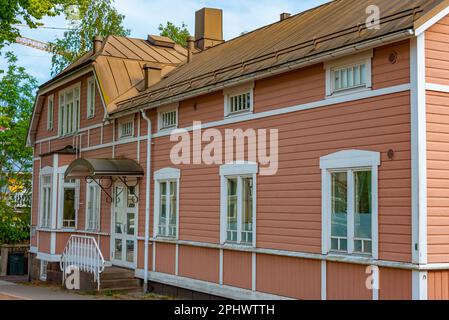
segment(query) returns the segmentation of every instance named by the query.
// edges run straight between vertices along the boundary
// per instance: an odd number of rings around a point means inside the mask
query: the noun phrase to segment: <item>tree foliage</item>
[[[187,47],[187,40],[190,34],[187,28],[187,25],[183,23],[180,27],[176,26],[171,22],[167,22],[165,26],[164,27],[161,23],[159,26],[160,35],[168,37],[174,41],[178,44],[184,47]]]
[[[39,21],[45,16],[54,16],[59,14],[72,0],[0,0],[0,49],[6,44],[14,42],[17,37],[21,35],[15,24],[25,24],[32,28],[35,28],[40,25]]]
[[[0,193],[0,242],[15,243],[28,238],[29,210],[23,215],[18,215],[13,209],[14,204],[10,197],[11,193],[24,190],[29,194],[31,189],[30,173],[32,168],[32,149],[26,146],[27,132],[34,101],[34,94],[37,88],[37,80],[26,72],[24,68],[17,65],[17,57],[8,51],[5,55],[7,62],[7,71],[0,70]]]
[[[113,5],[113,0],[78,0],[78,11],[76,17],[66,12],[66,18],[77,26],[65,32],[62,38],[56,39],[51,45],[54,53],[52,59],[52,75],[57,74],[70,64],[74,62],[93,47],[93,37],[98,35],[104,38],[110,35],[127,36],[131,32],[123,27],[123,21],[125,17],[117,12]]]

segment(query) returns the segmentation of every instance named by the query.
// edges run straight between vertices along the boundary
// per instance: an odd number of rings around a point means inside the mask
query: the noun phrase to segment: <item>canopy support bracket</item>
[[[107,188],[102,185],[101,182],[104,177],[100,177],[98,180],[98,181],[91,176],[86,176],[85,179],[86,183],[91,183],[92,181],[96,183],[104,193],[106,196],[107,197],[106,200],[107,203],[112,203],[113,199],[113,198],[109,192],[107,190],[112,188],[112,179],[109,187],[107,187]]]

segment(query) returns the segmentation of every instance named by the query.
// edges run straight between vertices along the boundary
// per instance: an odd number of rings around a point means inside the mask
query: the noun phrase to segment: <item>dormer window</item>
[[[161,130],[166,130],[176,128],[178,125],[178,104],[174,104],[176,105],[172,105],[165,107],[163,107],[158,110],[158,129]]]
[[[72,134],[78,131],[80,123],[79,121],[80,107],[80,85],[78,84],[62,91],[59,95],[59,135],[63,136]]]
[[[325,64],[326,74],[326,96],[342,95],[359,91],[368,90],[371,88],[371,67],[372,51],[371,51],[353,56],[351,56],[329,62]]]
[[[253,90],[255,84],[252,83],[224,90],[225,110],[225,116],[230,116],[239,115],[252,112],[253,110]]]

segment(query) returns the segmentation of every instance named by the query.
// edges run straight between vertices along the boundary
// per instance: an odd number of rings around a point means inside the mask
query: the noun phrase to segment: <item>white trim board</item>
[[[427,21],[425,23],[415,30],[415,35],[418,36],[422,34],[431,27],[447,15],[449,14],[449,6],[448,6],[439,12],[437,14]]]
[[[52,254],[40,252],[37,252],[37,254],[36,258],[40,260],[43,260],[49,262],[60,262],[61,256],[60,254]]]
[[[449,93],[449,85],[445,85],[430,83],[426,83],[426,90],[439,92],[448,93]]]
[[[293,300],[292,298],[264,293],[225,285],[222,285],[205,281],[156,272],[149,271],[149,281],[160,282],[169,285],[195,291],[227,298],[239,300]],[[139,278],[143,278],[144,269],[136,269],[135,276]]]

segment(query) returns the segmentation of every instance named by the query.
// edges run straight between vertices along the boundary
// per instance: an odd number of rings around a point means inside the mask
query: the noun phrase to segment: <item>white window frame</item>
[[[95,117],[95,102],[96,84],[94,76],[91,76],[87,81],[87,101],[86,106],[87,110],[86,111],[87,119],[90,119]]]
[[[53,94],[49,96],[48,95],[47,106],[47,131],[52,131],[54,127],[54,96]]]
[[[128,139],[134,137],[134,128],[135,126],[134,119],[133,117],[131,118],[123,119],[118,122],[118,135],[119,139]],[[129,124],[130,123],[131,125],[131,133],[129,134],[124,134],[123,131],[123,125]]]
[[[220,224],[220,244],[226,244],[227,242],[227,179],[232,178],[237,178],[238,180],[237,192],[238,196],[237,215],[237,242],[231,242],[230,245],[247,246],[256,247],[256,219],[257,197],[256,199],[257,191],[257,181],[258,165],[257,163],[242,161],[238,161],[236,162],[227,164],[220,166]],[[253,227],[252,244],[245,243],[241,243],[241,232],[242,210],[241,200],[242,178],[251,177],[253,180],[252,208],[253,212],[252,223]]]
[[[364,91],[371,90],[372,88],[372,67],[373,49],[368,51],[324,63],[324,67],[326,76],[326,97],[333,97],[343,95],[351,94]],[[358,86],[358,87],[343,89],[336,91],[335,88],[335,80],[334,78],[335,74],[334,70],[336,70],[347,67],[355,66],[361,64],[365,64],[366,68],[366,81],[365,85]]]
[[[371,183],[372,209],[371,215],[372,253],[370,256],[375,259],[378,259],[378,167],[380,164],[380,153],[378,152],[359,150],[344,150],[320,158],[320,168],[322,171],[322,254],[328,254],[333,253],[345,255],[354,255],[367,256],[367,254],[357,253],[353,253],[354,235],[354,210],[349,208],[353,205],[353,200],[348,196],[347,229],[347,252],[337,252],[331,251],[331,172],[336,172],[349,171],[348,178],[348,193],[352,194],[351,189],[353,185],[353,176],[350,172],[361,171],[371,171]]]
[[[85,215],[86,219],[85,224],[85,230],[90,231],[100,231],[101,227],[101,210],[102,194],[100,186],[94,181],[90,181],[89,183],[86,183],[86,194]],[[98,193],[98,204],[93,203],[95,209],[96,206],[97,208],[98,212],[94,212],[94,218],[93,220],[95,225],[94,226],[90,226],[90,222],[89,203],[91,202],[90,195],[90,190],[91,188],[95,188]]]
[[[66,183],[64,178],[64,174],[68,166],[63,166],[58,169],[59,180],[58,185],[59,183],[58,192],[59,190],[58,203],[61,205],[58,205],[58,228],[65,230],[76,230],[78,226],[78,219],[80,200],[80,180],[76,179],[74,183]],[[63,226],[64,214],[64,188],[75,188],[75,223],[74,227],[67,227]]]
[[[179,237],[179,202],[180,178],[181,174],[180,169],[174,168],[164,168],[159,170],[154,173],[154,180],[155,184],[154,189],[154,218],[153,233],[153,237],[163,238],[178,239]],[[167,198],[167,202],[166,235],[159,235],[158,228],[159,224],[160,206],[160,182],[169,182],[174,180],[176,183],[176,223],[176,236],[174,237],[168,235],[168,227],[169,223],[168,214],[170,211],[170,202]],[[167,187],[167,195],[169,191]]]
[[[40,191],[39,222],[39,226],[42,228],[50,229],[52,225],[53,200],[54,195],[53,176],[53,168],[49,167],[46,167],[40,170]],[[47,220],[44,224],[44,201],[43,197],[44,193],[44,188],[48,188],[49,201],[48,206],[49,210]],[[49,177],[50,183],[44,184],[44,177]]]
[[[81,87],[80,82],[63,90],[59,94],[58,115],[59,123],[59,128],[58,132],[59,136],[69,136],[74,134],[79,131],[80,125]],[[72,93],[72,97],[73,107],[70,117],[66,117],[66,112],[68,104],[67,101],[67,95]],[[72,130],[70,132],[68,126],[71,121]],[[74,94],[78,91],[78,95]]]
[[[175,103],[167,106],[161,107],[159,107],[157,112],[158,116],[158,131],[172,130],[178,127],[179,119],[179,103]],[[163,121],[163,115],[171,112],[176,112],[176,122],[174,125],[168,126],[164,126]]]
[[[230,117],[239,116],[251,113],[253,113],[254,105],[254,82],[250,82],[239,86],[223,89],[224,101],[224,117]],[[238,95],[245,94],[250,93],[250,109],[244,110],[237,112],[231,112],[230,107],[230,101],[231,97]]]

